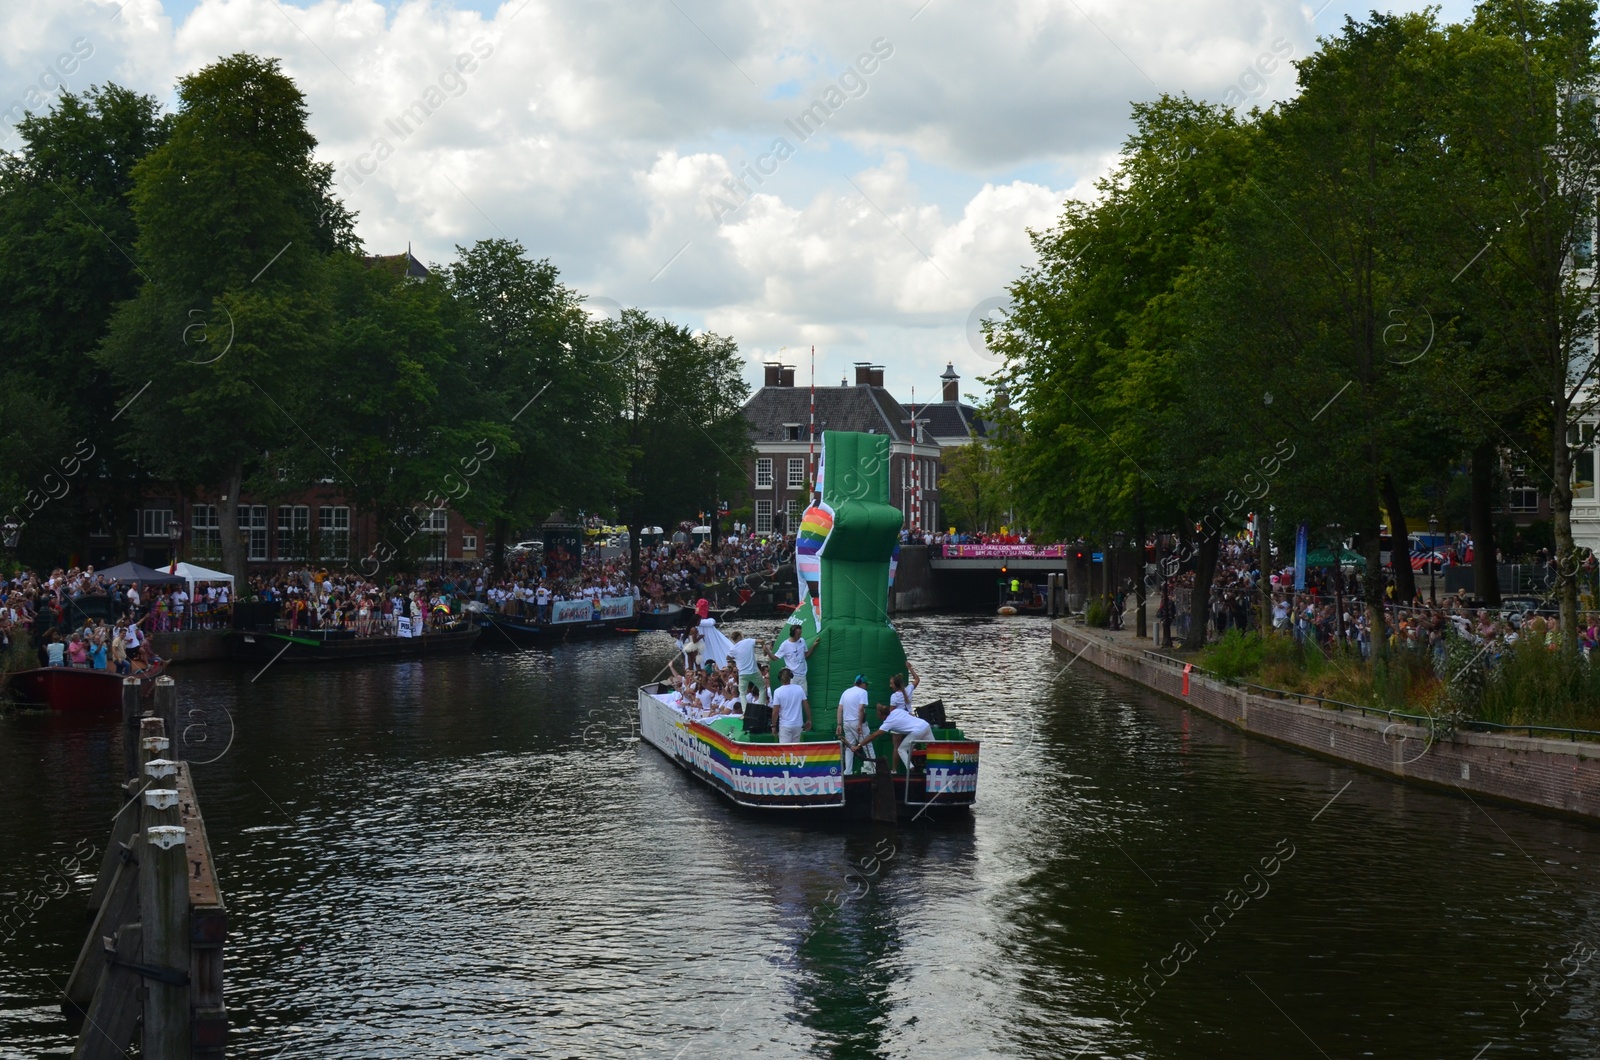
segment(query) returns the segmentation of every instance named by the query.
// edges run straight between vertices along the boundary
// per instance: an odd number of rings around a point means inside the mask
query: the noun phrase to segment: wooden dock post
[[[140,731],[142,683],[139,677],[124,677],[122,687],[122,711],[125,778],[131,780],[140,776],[139,739]]]
[[[113,820],[112,835],[88,906],[93,925],[69,979],[62,1007],[78,1036],[74,1060],[121,1059],[134,1042],[149,1060],[220,1060],[226,1053],[227,1015],[223,997],[223,946],[226,934],[226,912],[214,873],[209,845],[187,764],[175,759],[176,690],[171,679],[161,679],[156,689],[156,717],[139,714],[139,681],[124,683],[124,736],[136,773],[123,786],[126,801]]]
[[[169,757],[176,760],[186,757],[181,752],[181,729],[178,723],[176,687],[175,680],[167,676],[161,676],[156,679],[154,693],[154,715],[161,719],[165,727],[165,735],[170,739]]]
[[[156,825],[145,828],[140,878],[140,922],[143,932],[141,972],[146,981],[141,1054],[154,1060],[186,1060],[190,1057],[189,967],[189,900],[187,877],[186,831],[181,825]]]

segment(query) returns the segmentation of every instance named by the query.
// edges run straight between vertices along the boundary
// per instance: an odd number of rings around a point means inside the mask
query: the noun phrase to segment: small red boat
[[[28,706],[43,706],[55,710],[74,712],[116,712],[121,709],[123,677],[113,671],[55,666],[16,672],[9,676],[8,685],[14,697]],[[153,678],[161,675],[166,665],[165,660],[133,672],[132,677]],[[154,680],[147,680],[141,688],[145,698],[154,695]]]

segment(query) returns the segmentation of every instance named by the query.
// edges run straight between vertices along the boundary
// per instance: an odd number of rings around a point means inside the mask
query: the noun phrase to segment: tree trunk
[[[1561,644],[1563,652],[1576,652],[1578,643],[1576,633],[1578,627],[1577,592],[1580,561],[1574,546],[1571,524],[1572,487],[1571,454],[1568,441],[1568,409],[1564,400],[1558,400],[1553,410],[1552,428],[1553,486],[1550,496],[1556,551],[1556,590],[1559,608]]]
[[[1198,545],[1194,583],[1190,603],[1191,624],[1183,643],[1184,650],[1193,651],[1205,646],[1206,629],[1210,616],[1209,599],[1220,547],[1220,539],[1216,533],[1205,533]]]
[[[1398,490],[1391,475],[1383,474],[1382,479],[1382,499],[1388,514],[1391,539],[1391,562],[1394,574],[1396,604],[1410,606],[1417,595],[1415,578],[1410,559],[1410,549],[1407,524],[1403,513]]]
[[[1136,616],[1136,636],[1141,640],[1147,638],[1146,585],[1148,574],[1145,549],[1147,529],[1142,501],[1142,489],[1136,485],[1135,506],[1135,532],[1138,574],[1135,580],[1137,605]]]
[[[1259,630],[1264,637],[1272,628],[1272,587],[1270,578],[1271,568],[1270,518],[1264,510],[1256,512],[1256,524],[1258,555],[1258,572],[1261,601]]]
[[[243,598],[247,589],[247,551],[240,535],[239,513],[243,474],[243,459],[235,459],[229,469],[218,511],[221,538],[223,570],[235,578],[235,599]]]
[[[641,551],[642,549],[640,532],[642,524],[636,516],[625,522],[627,528],[630,553],[629,566],[629,584],[640,588]],[[643,591],[641,586],[641,595]]]
[[[1380,523],[1376,484],[1369,479],[1370,490],[1361,532],[1365,555],[1365,573],[1363,585],[1370,639],[1371,661],[1375,663],[1386,655],[1387,645],[1386,625],[1384,611],[1384,580],[1381,559]]]
[[[498,578],[504,573],[506,565],[506,555],[508,546],[507,539],[509,532],[509,519],[503,515],[496,518],[493,523],[494,536],[492,553],[493,557],[492,573]]]
[[[1471,457],[1470,525],[1474,551],[1473,564],[1475,595],[1481,604],[1493,607],[1501,603],[1498,579],[1492,509],[1494,473],[1499,454],[1493,442],[1486,440],[1473,449]]]

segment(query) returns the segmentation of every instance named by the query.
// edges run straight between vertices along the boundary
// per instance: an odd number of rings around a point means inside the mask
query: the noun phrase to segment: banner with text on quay
[[[1066,554],[1066,545],[1053,545],[1039,546],[1023,544],[952,544],[946,543],[943,547],[943,558],[1063,558]]]

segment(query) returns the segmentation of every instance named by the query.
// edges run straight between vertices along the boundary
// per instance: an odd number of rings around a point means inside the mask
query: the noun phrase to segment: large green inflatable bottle
[[[797,537],[796,569],[801,583],[800,604],[791,619],[801,621],[803,639],[817,647],[808,660],[807,695],[812,710],[814,731],[832,736],[836,724],[839,698],[859,673],[868,676],[873,704],[889,701],[888,677],[905,671],[905,653],[887,612],[893,560],[904,516],[889,503],[890,440],[886,435],[828,431],[822,435],[822,457],[817,470],[819,493],[803,516]],[[875,710],[868,710],[869,724],[877,721]]]

